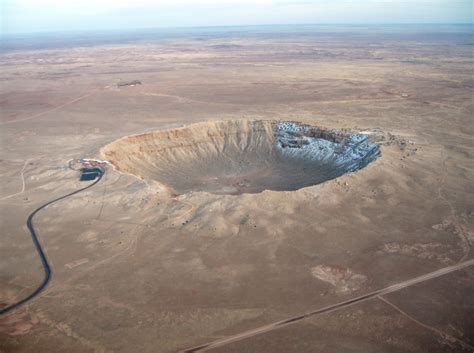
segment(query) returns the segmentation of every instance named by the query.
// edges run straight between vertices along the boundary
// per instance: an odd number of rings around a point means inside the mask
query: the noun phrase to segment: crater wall
[[[200,123],[177,129],[149,132],[144,134],[124,137],[102,148],[102,156],[118,169],[145,179],[158,181],[168,187],[171,192],[178,194],[194,191],[204,191],[223,194],[256,193],[265,190],[296,190],[303,187],[316,184],[362,168],[380,155],[379,145],[370,143],[367,136],[344,130],[330,130],[294,122],[247,120],[235,120]]]

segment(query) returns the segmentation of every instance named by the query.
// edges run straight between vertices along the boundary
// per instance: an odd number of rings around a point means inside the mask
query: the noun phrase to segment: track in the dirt
[[[474,258],[451,266],[445,267],[418,277],[413,278],[363,295],[310,312],[251,330],[202,345],[181,351],[183,353],[202,352],[257,335],[262,334],[316,315],[331,312],[390,293],[433,279],[465,268],[474,265]],[[0,315],[5,314],[15,309],[29,301],[38,295],[47,285],[51,279],[52,271],[46,255],[39,240],[33,224],[33,219],[36,214],[43,209],[52,204],[90,188],[99,183],[102,178],[105,174],[105,169],[94,182],[83,188],[79,189],[43,204],[34,210],[29,216],[26,223],[31,235],[32,239],[42,263],[44,271],[44,276],[42,281],[36,289],[27,296],[17,302],[0,309]]]
[[[429,273],[404,281],[395,284],[351,299],[303,314],[251,330],[247,331],[212,342],[184,350],[180,353],[188,353],[201,352],[226,345],[238,341],[274,330],[300,321],[307,318],[315,316],[319,314],[328,313],[384,295],[427,281],[470,266],[474,265],[474,258],[451,266],[445,267]]]
[[[69,105],[75,103],[88,97],[94,94],[99,90],[95,89],[88,93],[81,96],[72,100],[52,108],[42,112],[26,117],[15,120],[10,120],[2,122],[0,122],[0,125],[6,125],[31,120],[46,115],[46,114],[51,112],[56,111]]]
[[[90,188],[97,184],[102,178],[105,173],[105,169],[94,182],[83,188],[79,189],[48,202],[35,209],[29,216],[26,223],[34,244],[43,266],[44,274],[43,279],[37,288],[27,296],[15,303],[9,305],[0,309],[0,315],[11,311],[26,303],[38,295],[47,285],[51,279],[52,271],[49,262],[36,233],[33,222],[33,219],[36,214],[43,209],[52,204]]]

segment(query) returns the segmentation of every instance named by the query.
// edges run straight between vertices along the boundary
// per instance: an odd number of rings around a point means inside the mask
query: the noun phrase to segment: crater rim
[[[371,141],[370,136],[353,129],[343,128],[339,129],[322,127],[304,122],[288,120],[235,119],[231,120],[214,120],[194,123],[180,127],[152,131],[121,137],[102,147],[101,154],[116,170],[130,174],[140,179],[158,183],[174,196],[195,192],[235,195],[260,193],[264,191],[294,191],[307,187],[317,185],[363,168],[378,158],[381,154],[379,144]]]

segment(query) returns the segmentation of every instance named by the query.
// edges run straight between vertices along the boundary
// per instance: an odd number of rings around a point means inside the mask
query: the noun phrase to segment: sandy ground
[[[472,258],[474,237],[473,98],[472,38],[460,28],[436,34],[407,32],[312,33],[194,36],[121,44],[1,52],[0,191],[1,238],[0,243],[0,303],[10,303],[29,293],[42,278],[40,263],[24,223],[33,208],[83,185],[76,172],[66,169],[69,158],[98,158],[102,147],[122,136],[160,129],[171,129],[196,122],[242,118],[295,120],[328,128],[351,128],[385,135],[381,157],[360,171],[317,185],[290,192],[267,191],[237,196],[192,192],[174,198],[154,183],[110,169],[98,186],[47,208],[34,221],[53,268],[53,281],[39,297],[0,321],[0,352],[177,352],[310,311]],[[474,344],[474,268],[469,268],[349,308],[304,320],[283,328],[214,349],[218,352],[470,352]],[[117,81],[141,80],[143,85],[117,88]]]

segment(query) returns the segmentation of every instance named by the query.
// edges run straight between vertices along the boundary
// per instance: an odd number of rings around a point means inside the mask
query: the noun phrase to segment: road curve
[[[38,254],[41,260],[44,272],[44,276],[38,287],[28,295],[22,299],[12,304],[2,308],[0,308],[0,315],[5,314],[15,309],[29,301],[39,294],[44,289],[51,279],[52,271],[46,255],[39,240],[33,224],[33,219],[38,212],[50,205],[94,186],[101,180],[105,173],[105,168],[103,171],[94,182],[84,187],[62,196],[48,202],[35,209],[28,217],[26,224],[31,235],[32,240],[36,248]]]

